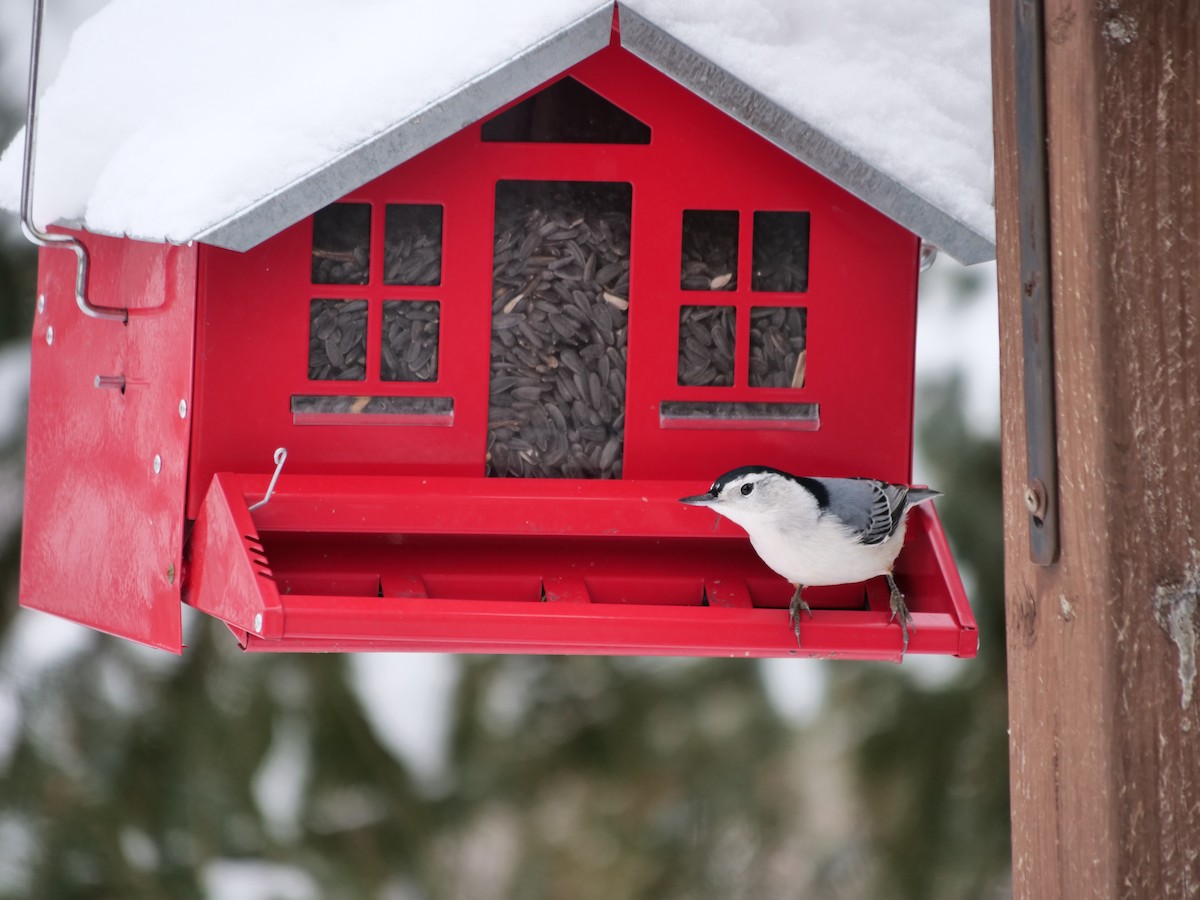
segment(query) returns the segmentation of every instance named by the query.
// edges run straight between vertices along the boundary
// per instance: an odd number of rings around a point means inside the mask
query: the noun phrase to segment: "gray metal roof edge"
[[[618,2],[622,46],[743,124],[965,265],[995,259],[995,243],[987,236],[916,193],[819,130],[804,122],[624,4]]]
[[[605,0],[596,9],[462,85],[449,94],[233,214],[195,234],[192,239],[231,250],[245,251],[466,127],[606,46],[611,36],[613,2]]]

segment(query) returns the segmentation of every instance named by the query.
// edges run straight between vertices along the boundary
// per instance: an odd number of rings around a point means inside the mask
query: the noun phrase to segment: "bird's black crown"
[[[801,485],[813,495],[821,509],[827,508],[829,501],[829,494],[825,486],[820,482],[814,479],[802,476],[798,476],[773,467],[761,465],[750,465],[736,468],[721,475],[713,484],[711,490],[714,495],[720,495],[726,486],[731,482],[747,475],[771,473],[783,477]]]

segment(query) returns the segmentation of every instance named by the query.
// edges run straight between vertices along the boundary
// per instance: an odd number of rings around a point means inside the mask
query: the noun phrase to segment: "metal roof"
[[[609,44],[614,4],[606,2],[575,22],[521,50],[502,63],[354,147],[192,236],[195,240],[237,251],[245,251],[540,85]],[[621,45],[772,143],[964,264],[986,261],[996,256],[992,238],[934,203],[720,67],[626,5],[619,3]]]
[[[645,18],[623,5],[620,10],[621,45],[722,111],[962,263],[971,264],[995,258],[995,247],[992,240],[918,194],[717,66]]]

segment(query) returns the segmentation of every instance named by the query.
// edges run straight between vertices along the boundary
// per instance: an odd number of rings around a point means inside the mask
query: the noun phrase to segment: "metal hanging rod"
[[[77,259],[75,289],[75,299],[80,310],[89,317],[128,322],[128,309],[103,306],[91,303],[87,296],[89,261],[88,253],[83,243],[73,236],[42,231],[33,223],[32,200],[36,138],[36,108],[44,0],[34,0],[24,150],[21,197],[21,222],[23,233],[33,243],[43,247],[73,250]]]

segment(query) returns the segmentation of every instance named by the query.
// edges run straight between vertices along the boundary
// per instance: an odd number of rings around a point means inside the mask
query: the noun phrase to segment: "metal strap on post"
[[[24,234],[33,243],[43,247],[69,249],[76,253],[77,263],[75,290],[75,299],[80,310],[90,317],[128,322],[128,309],[100,306],[92,303],[87,299],[88,253],[82,242],[70,235],[49,233],[39,229],[33,222],[32,197],[36,140],[36,107],[43,10],[44,0],[34,0],[28,94],[27,100],[21,199],[21,223]]]
[[[1025,501],[1030,517],[1030,558],[1036,565],[1052,566],[1059,557],[1059,511],[1050,250],[1048,170],[1046,143],[1042,0],[1020,0],[1014,4],[1016,48],[1016,121],[1020,259],[1027,463]]]

